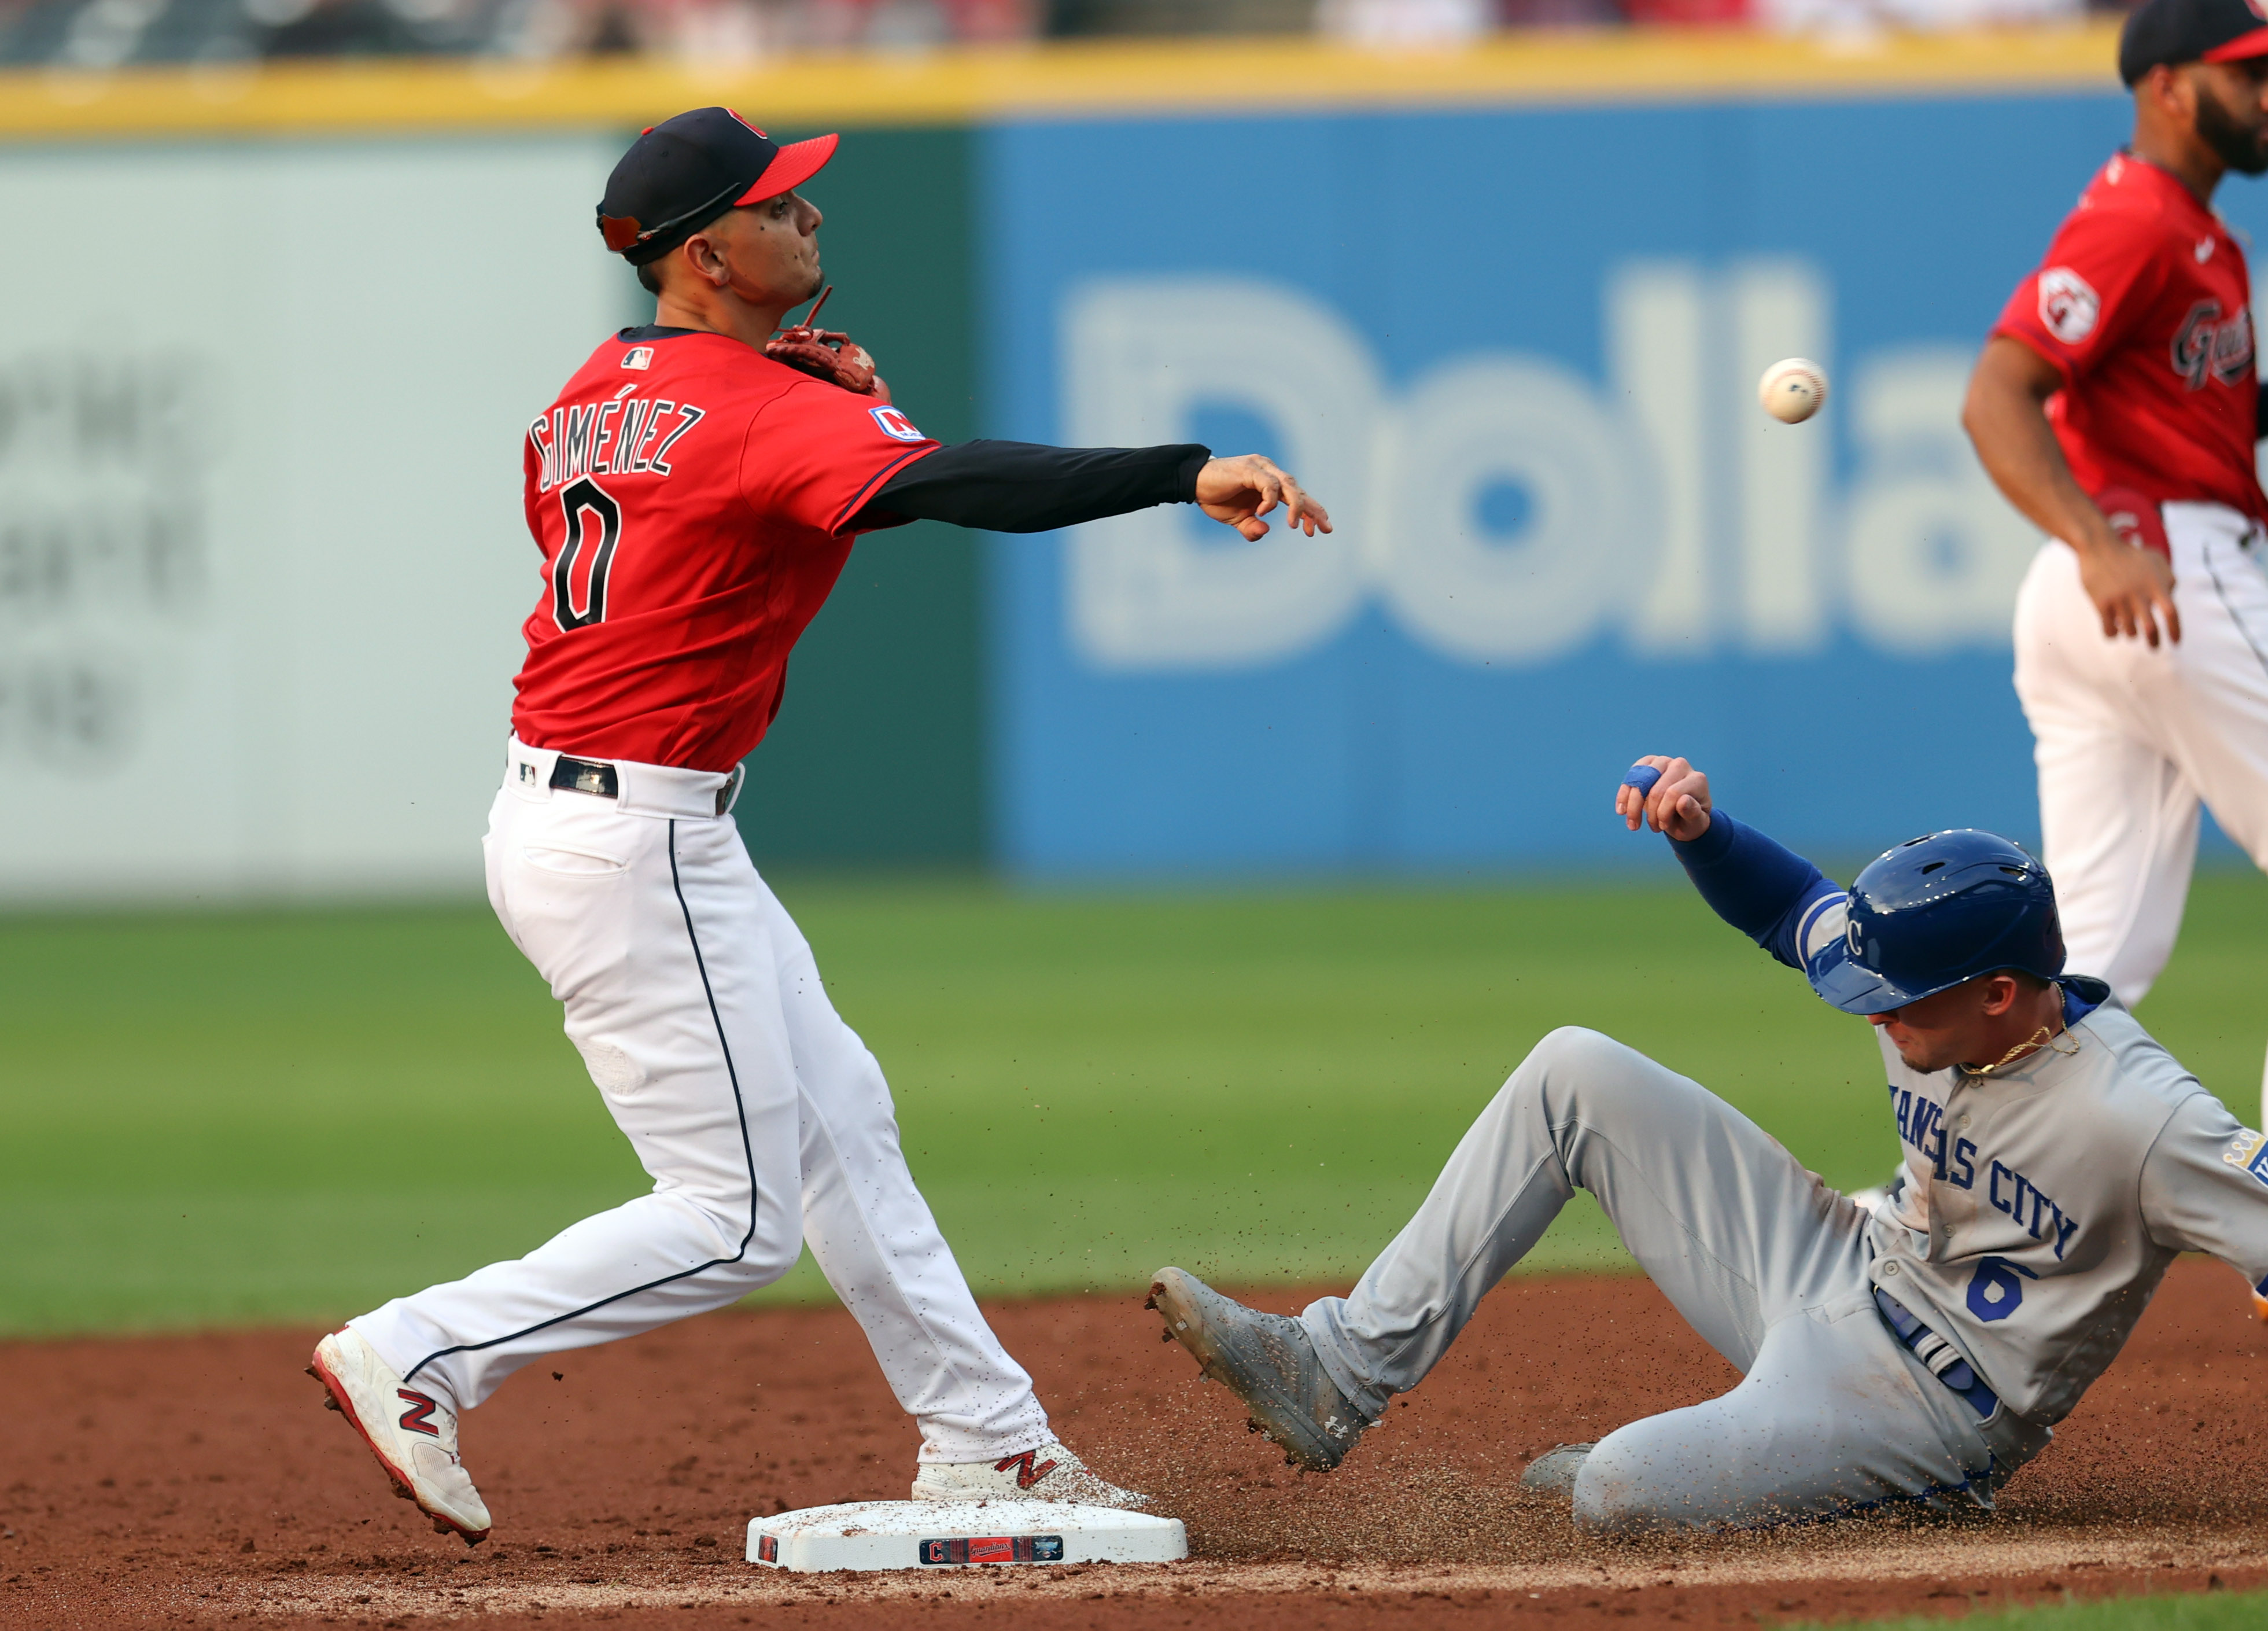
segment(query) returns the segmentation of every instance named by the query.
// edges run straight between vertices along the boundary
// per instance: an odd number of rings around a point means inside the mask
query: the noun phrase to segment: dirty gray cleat
[[[1285,1450],[1292,1464],[1321,1472],[1336,1467],[1370,1423],[1338,1390],[1321,1367],[1307,1333],[1296,1319],[1248,1310],[1176,1267],[1158,1271],[1146,1305],[1162,1314],[1169,1339],[1177,1340],[1198,1360],[1205,1375],[1226,1386],[1252,1410],[1251,1426]]]
[[[1595,1442],[1558,1445],[1534,1459],[1522,1472],[1521,1485],[1531,1490],[1564,1494],[1571,1493],[1577,1476],[1595,1446]]]

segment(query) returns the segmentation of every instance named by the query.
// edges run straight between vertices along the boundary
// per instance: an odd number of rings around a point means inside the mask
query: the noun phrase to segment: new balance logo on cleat
[[[1028,1490],[1056,1468],[1058,1463],[1052,1458],[1034,1466],[1037,1450],[1028,1450],[1020,1454],[1003,1459],[995,1465],[994,1471],[1004,1472],[1013,1467],[1017,1469],[1017,1482],[1019,1488]]]
[[[455,1417],[435,1396],[404,1385],[404,1378],[350,1327],[328,1335],[317,1346],[310,1370],[323,1385],[327,1398],[379,1462],[396,1495],[410,1501],[436,1523],[438,1531],[458,1533],[468,1544],[478,1544],[490,1532],[491,1517],[459,1459]]]
[[[1051,1438],[1033,1448],[998,1459],[963,1463],[922,1463],[910,1494],[916,1501],[975,1501],[1019,1499],[1132,1509],[1146,1504],[1147,1497],[1106,1482],[1086,1467],[1075,1452]]]

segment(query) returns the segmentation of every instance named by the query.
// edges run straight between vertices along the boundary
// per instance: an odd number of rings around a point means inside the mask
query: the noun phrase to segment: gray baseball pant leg
[[[1577,1521],[1599,1529],[1711,1527],[1833,1515],[1900,1498],[1938,1506],[1956,1496],[1989,1505],[1996,1456],[1972,1410],[1900,1346],[1875,1311],[1867,1272],[1866,1214],[1805,1170],[1759,1126],[1696,1083],[1599,1033],[1566,1028],[1540,1042],[1467,1133],[1418,1212],[1345,1299],[1321,1299],[1301,1316],[1325,1369],[1347,1397],[1373,1418],[1439,1362],[1486,1293],[1532,1248],[1578,1186],[1594,1194],[1645,1270],[1705,1339],[1745,1376],[1721,1399],[1633,1422],[1602,1440],[1574,1487]]]

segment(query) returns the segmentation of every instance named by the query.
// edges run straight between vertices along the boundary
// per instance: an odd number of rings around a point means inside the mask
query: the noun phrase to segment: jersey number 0
[[[622,517],[620,505],[593,480],[585,476],[565,486],[559,494],[564,525],[564,540],[551,572],[556,623],[563,631],[604,621],[608,578],[621,536]],[[588,551],[589,558],[581,604],[578,610],[575,591],[576,567]]]

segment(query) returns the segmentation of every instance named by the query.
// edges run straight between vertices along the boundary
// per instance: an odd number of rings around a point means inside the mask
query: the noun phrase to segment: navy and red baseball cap
[[[2225,63],[2268,55],[2268,11],[2260,0],[2146,0],[2129,14],[2122,30],[2118,59],[2121,80],[2131,88],[2153,67],[2196,62]]]
[[[834,133],[782,146],[729,107],[711,107],[682,113],[643,131],[615,167],[596,212],[606,247],[637,266],[654,261],[728,210],[777,196],[800,185],[829,162],[840,140]]]

